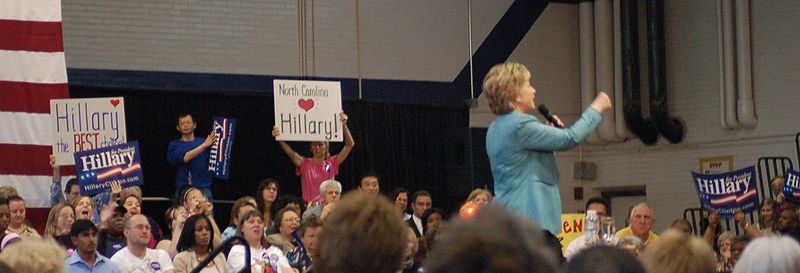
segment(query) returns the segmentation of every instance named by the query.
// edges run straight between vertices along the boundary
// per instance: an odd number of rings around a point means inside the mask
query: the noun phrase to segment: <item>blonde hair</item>
[[[711,273],[716,272],[716,260],[713,252],[709,245],[702,240],[694,237],[689,234],[678,231],[670,228],[663,236],[648,246],[642,254],[641,259],[648,272],[653,273]]]
[[[52,239],[34,239],[33,238],[23,240],[8,246],[0,254],[0,260],[6,263],[9,267],[13,268],[18,272],[56,273],[63,273],[64,269],[65,251]]]
[[[58,202],[53,206],[49,212],[47,220],[46,227],[44,233],[44,237],[56,237],[58,229],[58,220],[60,212],[64,207],[69,207],[73,211],[74,216],[74,207],[70,204],[63,202]]]
[[[12,196],[17,196],[19,195],[18,192],[15,187],[11,186],[0,186],[0,198],[7,199]]]
[[[485,77],[483,83],[483,90],[488,100],[490,108],[494,114],[498,115],[507,113],[515,110],[511,102],[518,97],[519,90],[524,83],[530,81],[531,75],[530,71],[523,65],[515,62],[505,62],[507,63],[498,64],[491,68]]]
[[[493,198],[493,195],[488,190],[480,188],[473,190],[469,195],[467,199],[467,202],[473,201],[481,194],[486,194],[488,197],[488,201],[491,202]]]

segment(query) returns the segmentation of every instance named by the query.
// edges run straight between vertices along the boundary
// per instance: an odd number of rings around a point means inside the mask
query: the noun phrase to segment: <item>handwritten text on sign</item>
[[[124,100],[121,96],[112,98],[68,99],[50,100],[50,106],[52,123],[53,143],[53,153],[56,158],[56,165],[75,165],[73,153],[121,144],[127,142],[125,120]]]
[[[86,196],[93,195],[97,193],[110,190],[112,182],[119,182],[122,187],[129,187],[143,184],[143,177],[138,142],[134,141],[128,143],[97,149],[79,152],[74,153],[74,159],[76,163],[76,171],[79,182],[81,194]]]
[[[731,172],[719,174],[699,174],[692,171],[693,181],[697,190],[701,206],[704,210],[717,212],[724,217],[733,215],[736,209],[740,209],[746,213],[753,211],[758,209],[758,199],[756,185],[755,170],[754,165],[746,168],[741,169]]]
[[[343,138],[343,128],[339,120],[339,115],[342,111],[341,100],[341,87],[340,82],[322,81],[274,80],[275,124],[281,132],[277,139],[293,141],[334,141],[341,142]]]
[[[562,246],[562,253],[570,243],[576,238],[584,234],[584,224],[585,214],[562,214],[562,228],[561,232],[557,236]]]

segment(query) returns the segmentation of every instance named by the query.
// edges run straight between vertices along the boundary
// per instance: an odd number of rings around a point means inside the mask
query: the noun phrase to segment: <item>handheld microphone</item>
[[[549,110],[544,104],[540,104],[537,108],[537,109],[549,122],[553,124],[554,127],[559,128],[563,128],[557,122]]]

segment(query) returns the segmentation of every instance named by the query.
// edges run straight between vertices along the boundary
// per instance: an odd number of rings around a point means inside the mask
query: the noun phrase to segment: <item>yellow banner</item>
[[[561,233],[557,236],[562,246],[562,253],[570,243],[573,240],[578,237],[584,235],[584,224],[585,214],[562,214],[562,228]]]

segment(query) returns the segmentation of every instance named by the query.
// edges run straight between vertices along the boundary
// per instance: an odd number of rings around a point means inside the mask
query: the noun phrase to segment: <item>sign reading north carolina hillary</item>
[[[213,116],[212,129],[216,136],[216,141],[211,146],[209,150],[209,165],[208,169],[211,173],[213,177],[226,180],[229,179],[231,154],[236,124],[236,120],[231,118],[215,116]]]
[[[332,141],[341,142],[343,138],[343,128],[339,120],[339,115],[342,111],[340,82],[325,81],[275,80],[274,79],[275,124],[281,133],[276,139],[287,141]]]
[[[754,166],[751,166],[731,172],[718,174],[701,174],[692,172],[693,180],[694,184],[699,196],[701,207],[708,211],[716,211],[722,216],[732,216],[737,208],[745,212],[750,212],[758,209],[758,200]]]
[[[143,177],[138,142],[133,141],[128,143],[75,153],[74,156],[77,177],[79,181],[81,195],[92,195],[101,192],[111,190],[111,182],[119,182],[123,188],[143,184]]]
[[[787,169],[783,191],[784,197],[791,202],[796,204],[800,204],[800,172],[791,169]]]
[[[50,111],[52,122],[52,151],[56,159],[56,165],[74,165],[73,153],[121,144],[127,142],[124,101],[123,97],[111,97],[109,98],[71,99],[64,99],[50,100]]]

